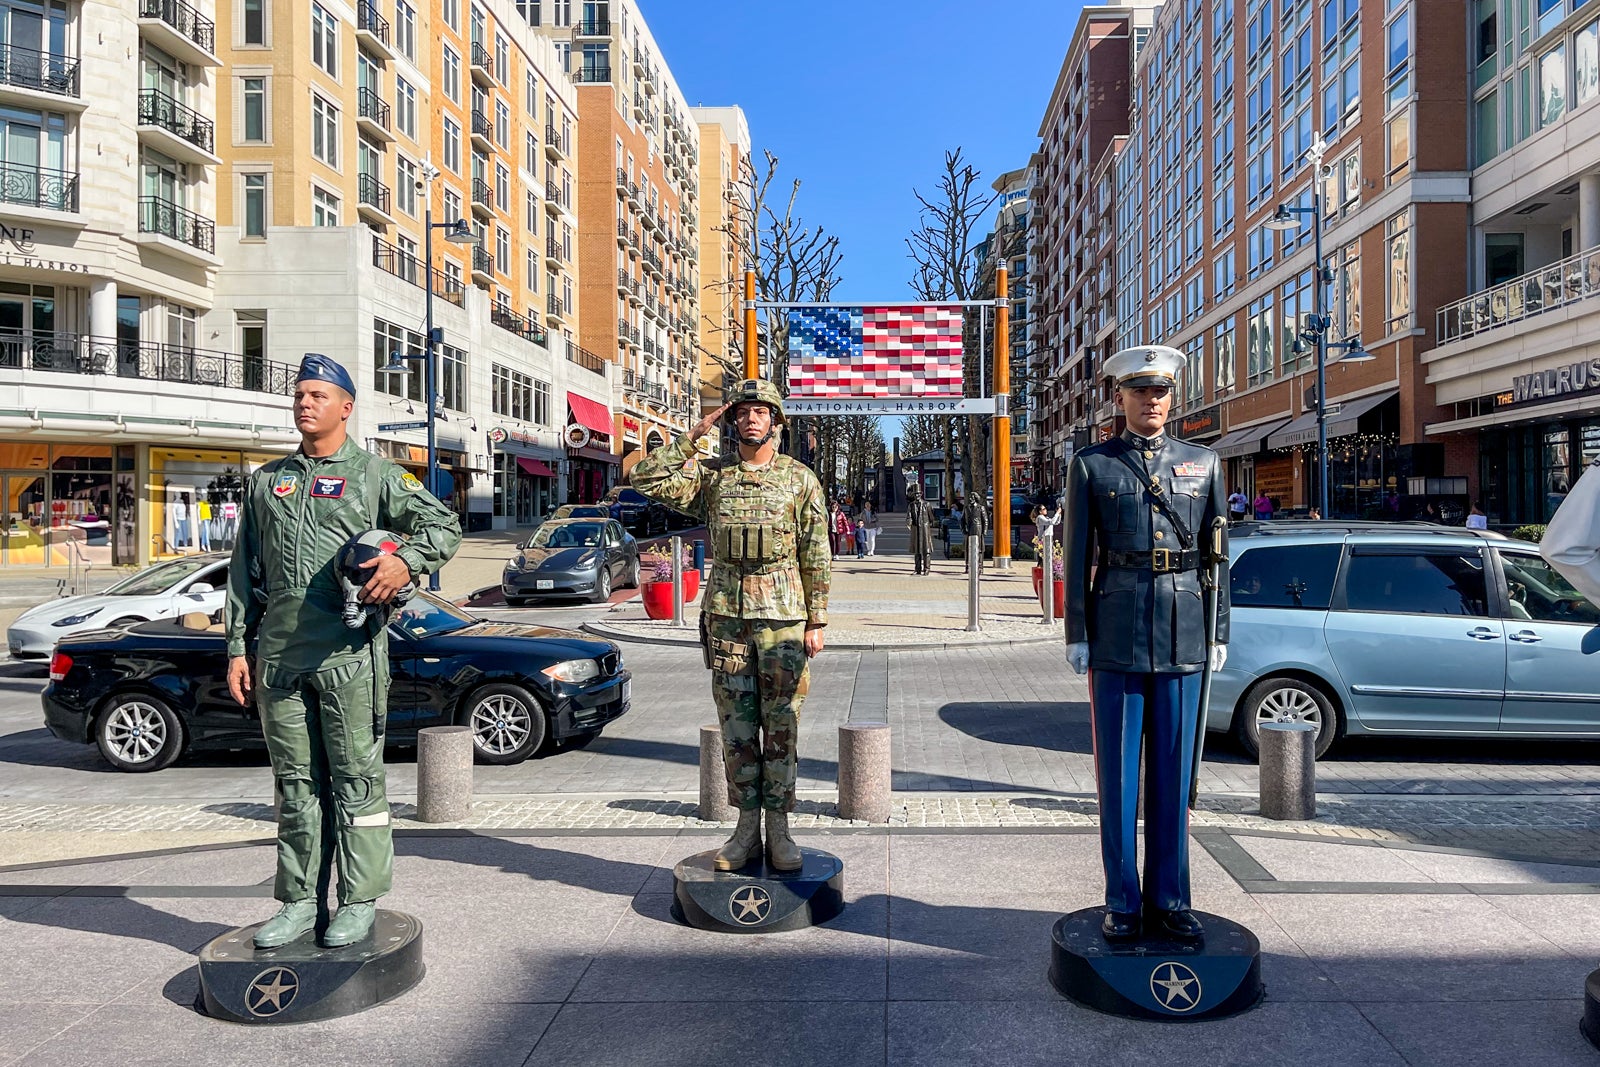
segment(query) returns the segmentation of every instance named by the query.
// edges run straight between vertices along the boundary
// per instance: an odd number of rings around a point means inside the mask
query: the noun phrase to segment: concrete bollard
[[[470,814],[473,789],[473,751],[471,731],[467,726],[452,725],[427,728],[418,731],[417,776],[418,820],[426,823],[455,822],[465,819]]]
[[[720,822],[731,820],[734,816],[733,806],[729,801],[721,733],[719,725],[703,725],[700,729],[700,789],[699,816],[703,821]]]
[[[1316,813],[1315,755],[1316,725],[1308,722],[1261,723],[1259,730],[1260,796],[1262,816],[1270,819],[1303,821],[1313,819]]]
[[[839,794],[838,809],[841,818],[878,823],[888,823],[891,811],[891,784],[890,729],[888,724],[846,724],[839,728],[838,788]]]

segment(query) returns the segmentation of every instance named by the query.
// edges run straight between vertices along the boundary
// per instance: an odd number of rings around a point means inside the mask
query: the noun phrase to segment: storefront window
[[[151,558],[231,549],[236,537],[245,479],[261,463],[276,457],[261,455],[246,460],[238,451],[152,449],[150,453]]]
[[[1548,521],[1570,489],[1570,461],[1569,448],[1570,434],[1566,426],[1547,429],[1543,436],[1542,484],[1544,492],[1544,506],[1543,521]]]

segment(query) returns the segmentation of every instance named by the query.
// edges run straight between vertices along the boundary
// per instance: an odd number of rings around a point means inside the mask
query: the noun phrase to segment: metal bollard
[[[700,783],[699,817],[704,821],[713,822],[727,821],[733,817],[733,807],[729,800],[720,727],[716,725],[702,725],[700,729],[700,751],[699,755]]]
[[[840,726],[838,746],[838,807],[841,818],[886,824],[890,818],[892,785],[890,751],[890,727],[882,723],[859,723]]]
[[[419,821],[431,823],[462,821],[470,814],[473,789],[473,749],[470,729],[465,726],[452,725],[419,729],[416,771]]]
[[[979,538],[968,536],[965,542],[968,566],[968,619],[966,632],[981,632],[980,611],[980,584],[982,561],[982,542],[980,534]]]
[[[705,578],[706,562],[706,548],[704,539],[697,539],[693,544],[693,567],[700,573],[702,582]]]
[[[1260,784],[1261,814],[1268,819],[1301,821],[1313,819],[1316,813],[1315,780],[1315,743],[1317,728],[1312,722],[1262,723],[1259,728]]]
[[[1042,538],[1042,597],[1043,624],[1047,626],[1054,622],[1054,581],[1053,577],[1054,563],[1053,539],[1048,532]]]
[[[682,541],[681,535],[674,535],[670,542],[672,557],[672,626],[681,627],[686,625],[683,609]]]

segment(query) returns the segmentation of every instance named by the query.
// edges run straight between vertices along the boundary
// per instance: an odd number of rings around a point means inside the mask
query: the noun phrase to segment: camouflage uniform
[[[721,723],[730,801],[742,810],[788,811],[793,809],[797,761],[796,744],[798,717],[808,686],[808,662],[803,645],[806,626],[825,624],[831,569],[825,498],[814,473],[791,457],[779,454],[765,467],[752,467],[734,455],[710,460],[696,460],[695,444],[685,435],[641,461],[630,474],[633,487],[668,506],[707,521],[713,568],[701,602],[714,648],[733,651],[715,655],[712,688]]]

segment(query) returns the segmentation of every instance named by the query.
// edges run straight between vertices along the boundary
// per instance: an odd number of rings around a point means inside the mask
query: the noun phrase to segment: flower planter
[[[1060,619],[1064,613],[1064,592],[1065,584],[1064,579],[1057,579],[1053,582],[1054,588],[1054,618]],[[1034,566],[1032,570],[1033,584],[1036,596],[1043,608],[1043,566]]]
[[[644,582],[641,586],[641,598],[649,618],[658,620],[672,618],[672,582]],[[691,569],[682,572],[683,603],[691,602],[698,593],[700,575],[698,571]]]

